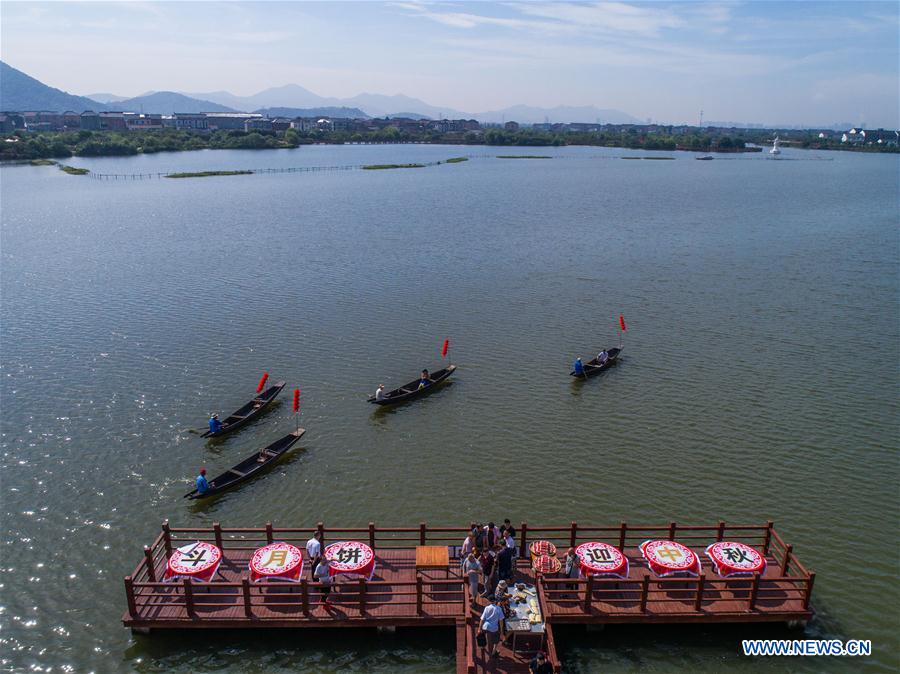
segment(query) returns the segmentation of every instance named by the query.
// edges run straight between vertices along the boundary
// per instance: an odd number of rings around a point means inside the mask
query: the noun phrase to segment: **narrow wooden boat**
[[[368,402],[379,405],[391,405],[407,401],[427,394],[437,389],[436,385],[445,380],[455,371],[456,365],[451,365],[446,368],[430,373],[430,383],[423,388],[419,388],[419,379],[414,380],[396,389],[387,392],[383,400],[376,400],[374,394],[368,398]]]
[[[612,366],[620,354],[622,348],[614,347],[607,350],[609,358],[603,365],[599,365],[596,357],[588,362],[583,364],[585,375],[577,375],[574,370],[570,371],[571,376],[580,378],[589,377],[596,375]]]
[[[258,473],[271,466],[289,449],[296,443],[305,432],[304,428],[300,428],[287,435],[250,456],[225,472],[209,481],[210,489],[201,496],[196,489],[186,494],[184,498],[197,499],[206,498],[220,493],[248,480]]]
[[[266,389],[256,397],[223,420],[221,429],[215,433],[208,430],[201,437],[218,437],[228,433],[244,425],[262,414],[265,409],[278,395],[286,385],[286,381],[280,381]]]

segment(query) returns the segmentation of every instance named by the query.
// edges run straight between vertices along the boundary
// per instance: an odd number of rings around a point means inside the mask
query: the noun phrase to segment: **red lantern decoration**
[[[257,394],[258,393],[262,392],[264,386],[266,381],[267,381],[269,375],[268,372],[264,372],[258,384],[257,390]]]
[[[626,331],[626,326],[623,315],[621,314],[620,313],[619,321],[620,327],[623,332]]]
[[[299,412],[300,406],[300,388],[294,389],[293,402],[293,412],[295,413]]]
[[[446,357],[449,347],[449,339],[445,339],[443,344],[442,351],[442,357]]]

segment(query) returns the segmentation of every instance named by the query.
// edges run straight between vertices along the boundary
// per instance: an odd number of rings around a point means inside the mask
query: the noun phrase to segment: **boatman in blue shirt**
[[[201,468],[198,475],[196,479],[196,483],[197,491],[199,495],[204,495],[210,490],[210,486],[205,476],[206,472],[205,468]]]
[[[580,376],[584,376],[584,369],[582,360],[579,356],[574,363],[574,370],[576,375]]]
[[[210,433],[217,433],[222,428],[222,424],[218,418],[218,414],[212,413],[209,420],[209,429]]]

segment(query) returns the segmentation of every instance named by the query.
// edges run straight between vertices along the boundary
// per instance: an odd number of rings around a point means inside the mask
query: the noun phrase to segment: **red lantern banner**
[[[639,547],[644,558],[652,572],[660,577],[664,577],[675,574],[698,576],[701,570],[700,558],[689,548],[675,541],[661,540],[649,540],[642,543]]]
[[[254,582],[281,580],[292,582],[301,582],[303,569],[303,556],[301,550],[295,546],[284,542],[276,542],[256,550],[249,561],[250,579]]]
[[[707,547],[705,553],[712,563],[718,575],[723,577],[738,576],[749,576],[755,573],[764,573],[766,566],[766,561],[763,555],[753,548],[743,543],[735,542],[721,541]]]
[[[168,582],[184,578],[189,578],[194,581],[209,582],[216,573],[222,559],[222,551],[216,546],[210,543],[198,541],[178,548],[174,550],[168,561],[164,580]]]
[[[623,332],[626,331],[626,326],[623,315],[621,314],[620,313],[619,320],[620,327]]]
[[[364,543],[353,541],[346,541],[331,544],[325,548],[324,555],[330,562],[329,576],[335,576],[339,575],[358,578],[371,579],[375,569],[375,557],[373,549]]]
[[[300,389],[294,389],[293,398],[293,412],[295,413],[299,412],[300,406]]]
[[[613,546],[602,542],[588,542],[580,545],[574,550],[579,560],[581,575],[585,577],[592,576],[607,576],[627,579],[629,572],[629,565],[628,560],[623,553]]]
[[[446,357],[449,347],[449,339],[445,339],[443,344],[442,351],[442,357]]]
[[[264,372],[258,384],[257,391],[257,393],[263,392],[262,391],[267,380],[269,375],[268,372]]]

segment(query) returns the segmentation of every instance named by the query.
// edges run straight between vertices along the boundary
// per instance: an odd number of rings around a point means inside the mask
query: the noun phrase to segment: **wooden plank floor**
[[[748,610],[750,580],[743,582],[744,588],[715,590],[722,580],[708,565],[703,567],[702,574],[707,584],[700,612],[695,608],[696,586],[685,584],[682,590],[668,585],[664,588],[653,582],[654,576],[644,564],[637,550],[625,550],[630,562],[628,581],[620,583],[621,591],[615,593],[595,592],[589,613],[585,613],[583,605],[584,591],[568,593],[569,600],[564,600],[555,593],[547,600],[545,608],[553,623],[634,623],[657,622],[744,622],[796,620],[809,618],[811,613],[804,604],[796,585],[790,582],[766,581],[764,576],[752,611]],[[640,584],[646,576],[650,576],[651,582],[646,611],[640,611]],[[776,559],[768,558],[769,573],[778,575],[778,565]]]
[[[166,623],[180,622],[182,627],[239,626],[270,626],[274,623],[288,623],[293,626],[321,626],[366,622],[402,625],[405,620],[415,624],[455,624],[456,617],[462,616],[463,593],[459,584],[460,591],[436,596],[430,590],[451,591],[451,586],[432,586],[427,579],[461,579],[457,567],[445,571],[427,571],[421,574],[425,580],[422,616],[416,613],[415,585],[399,586],[372,586],[367,594],[364,615],[360,610],[357,580],[339,580],[333,587],[327,605],[322,602],[323,595],[318,589],[309,588],[309,616],[303,615],[301,589],[298,584],[287,583],[253,584],[251,591],[253,596],[252,619],[246,616],[240,588],[217,587],[214,583],[208,585],[194,584],[195,617],[188,616],[179,584],[163,588],[141,588],[137,601],[138,614],[133,618],[126,613],[123,619],[128,626],[164,627]],[[415,552],[409,549],[383,549],[377,552],[375,573],[372,580],[396,583],[416,581]],[[227,550],[214,581],[221,582],[240,582],[247,574],[250,550]],[[155,577],[162,578],[166,569],[159,560]],[[310,580],[308,564],[303,575]]]

